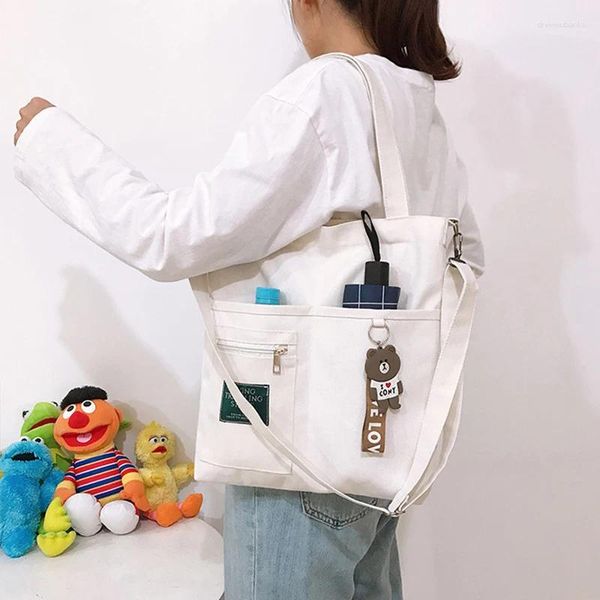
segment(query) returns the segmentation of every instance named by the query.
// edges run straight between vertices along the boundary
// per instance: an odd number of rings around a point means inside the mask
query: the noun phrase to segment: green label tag
[[[236,382],[236,383],[244,397],[249,401],[256,410],[265,425],[269,425],[269,385],[255,384],[246,384]],[[228,422],[249,424],[249,421],[242,412],[231,394],[225,382],[223,382],[219,420],[222,422]]]

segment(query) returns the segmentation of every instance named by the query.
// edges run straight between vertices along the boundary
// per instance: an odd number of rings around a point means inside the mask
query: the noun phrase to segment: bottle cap
[[[280,304],[280,290],[276,288],[256,287],[256,304],[268,304],[273,305]]]

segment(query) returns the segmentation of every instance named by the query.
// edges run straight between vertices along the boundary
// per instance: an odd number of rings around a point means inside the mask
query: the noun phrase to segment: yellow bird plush
[[[167,462],[175,455],[176,441],[174,434],[162,425],[153,421],[140,431],[136,439],[135,450],[136,456],[142,466],[139,470],[145,486],[146,495],[151,506],[151,510],[143,515],[164,527],[169,527],[184,517],[194,517],[199,513],[203,500],[203,495],[198,493],[190,494],[182,501],[178,503],[178,489],[193,477],[193,463],[180,464],[170,467]]]

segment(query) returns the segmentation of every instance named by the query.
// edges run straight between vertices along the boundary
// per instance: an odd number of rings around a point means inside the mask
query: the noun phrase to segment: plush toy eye
[[[25,410],[23,411],[22,412],[22,418],[25,419],[28,415],[30,411],[29,410]]]
[[[59,407],[59,404],[57,402],[53,401],[51,403],[57,407]]]
[[[160,442],[162,443],[166,443],[168,440],[169,439],[165,436],[161,436],[160,438]]]
[[[22,436],[20,439],[21,442],[28,441],[30,441],[28,437],[26,436]]]
[[[86,413],[90,414],[94,412],[96,410],[96,406],[94,402],[90,400],[87,400],[82,403],[82,410]]]
[[[62,414],[63,418],[67,419],[72,415],[76,408],[76,405],[72,404],[66,407]]]
[[[154,436],[150,438],[149,441],[154,444],[159,443],[159,438],[158,436]]]
[[[31,441],[33,441],[40,444],[45,445],[44,439],[40,437],[36,437]]]

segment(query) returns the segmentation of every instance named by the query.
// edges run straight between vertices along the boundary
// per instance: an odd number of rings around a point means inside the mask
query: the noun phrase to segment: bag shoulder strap
[[[314,60],[322,60],[331,57],[345,60],[355,67],[362,76],[366,85],[372,110],[375,140],[379,167],[379,175],[386,218],[405,216],[409,216],[409,198],[404,167],[402,161],[400,150],[396,140],[389,106],[385,101],[384,86],[380,78],[372,68],[365,61],[343,52],[331,52],[319,56]]]
[[[470,266],[465,262],[451,258],[445,272],[443,283],[441,318],[442,346],[435,370],[425,410],[422,428],[418,439],[416,452],[410,469],[404,484],[387,508],[394,514],[402,513],[422,495],[432,484],[441,469],[437,470],[429,480],[424,489],[419,490],[418,485],[422,477],[426,472],[447,419],[451,406],[460,384],[474,318],[478,287],[475,276]],[[457,287],[456,273],[460,282]]]

